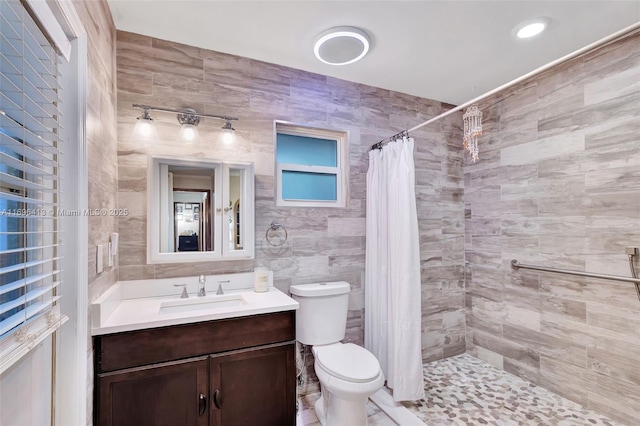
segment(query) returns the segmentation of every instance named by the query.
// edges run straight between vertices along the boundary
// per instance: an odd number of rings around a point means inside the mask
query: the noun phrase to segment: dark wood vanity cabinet
[[[295,425],[295,402],[296,380],[295,353],[295,311],[277,313],[120,333],[94,337],[95,353],[95,395],[94,424],[102,426],[169,426],[210,425],[221,426],[244,425],[278,426]]]
[[[211,411],[211,425],[223,426],[272,425],[295,425],[295,344],[281,344],[257,349],[251,349],[211,356],[210,361],[210,391],[212,396]]]
[[[206,399],[208,395],[208,358],[204,357],[100,374],[98,394],[101,398],[98,403],[99,418],[96,424],[126,426],[152,425],[157,426],[190,425],[207,426],[209,417],[207,412]]]

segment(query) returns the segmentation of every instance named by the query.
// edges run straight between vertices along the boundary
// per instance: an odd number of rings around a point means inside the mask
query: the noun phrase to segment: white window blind
[[[61,88],[59,84],[58,54],[20,1],[2,0],[0,4],[0,287],[0,349],[4,362],[24,351],[60,325],[56,294],[61,266],[58,212],[60,193],[60,162],[61,154],[58,137],[61,117],[59,111]]]

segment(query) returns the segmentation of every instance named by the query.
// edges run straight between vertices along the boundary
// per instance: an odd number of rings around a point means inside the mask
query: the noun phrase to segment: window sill
[[[26,324],[19,327],[19,329],[0,340],[0,376],[38,345],[62,326],[69,318],[66,316],[61,316],[58,309],[54,309]]]

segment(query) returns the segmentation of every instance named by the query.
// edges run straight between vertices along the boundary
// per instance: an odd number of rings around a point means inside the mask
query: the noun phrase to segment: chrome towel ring
[[[281,224],[277,222],[273,221],[270,225],[266,232],[265,236],[268,243],[272,246],[277,247],[281,247],[287,241],[288,235],[286,228]],[[284,232],[284,238],[279,243],[275,243],[270,239],[274,237],[275,232],[281,228]]]

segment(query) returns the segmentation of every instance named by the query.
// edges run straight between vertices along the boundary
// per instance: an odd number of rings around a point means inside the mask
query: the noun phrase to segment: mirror
[[[253,220],[253,163],[225,163],[215,160],[152,156],[149,161],[148,184],[148,263],[163,263],[214,260],[234,258],[253,258],[254,243]]]
[[[241,197],[241,189],[243,186],[243,182],[244,175],[243,170],[231,168],[229,172],[229,201],[227,213],[227,219],[229,223],[229,250],[242,250],[244,245],[243,242],[244,233],[242,231],[242,220]]]
[[[167,165],[168,180],[167,196],[172,215],[172,225],[167,226],[167,237],[162,239],[161,252],[204,251],[212,251],[214,235],[212,226],[212,196],[215,192],[215,170]],[[161,165],[161,173],[165,166]]]

